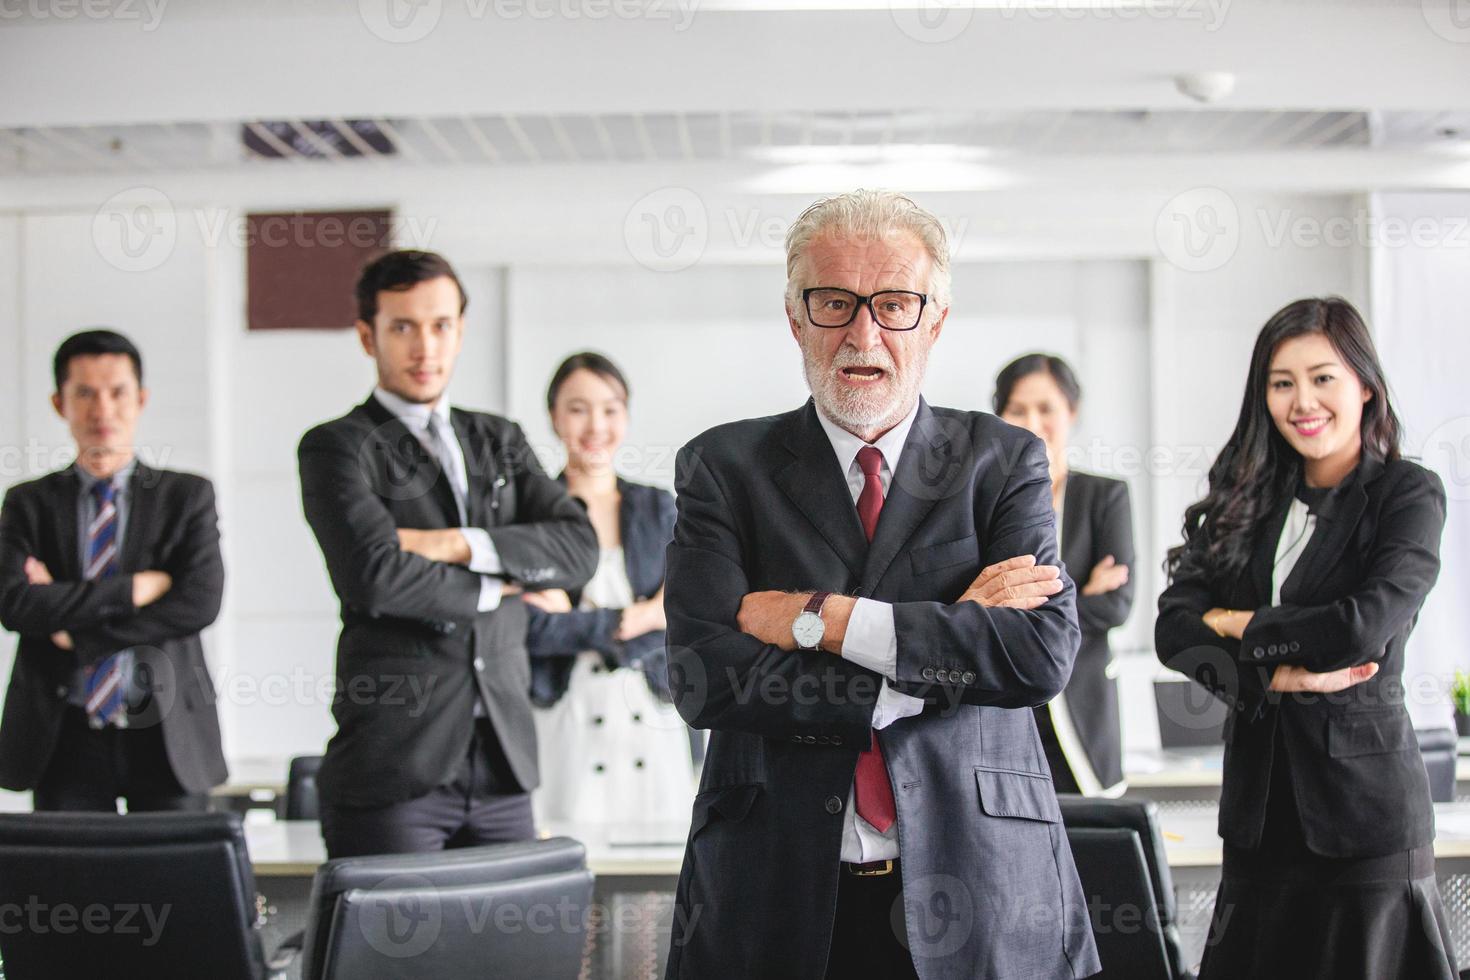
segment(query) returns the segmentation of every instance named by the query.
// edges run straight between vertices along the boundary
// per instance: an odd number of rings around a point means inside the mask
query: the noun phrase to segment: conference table
[[[669,822],[598,827],[553,824],[542,829],[545,836],[570,836],[586,844],[589,866],[596,877],[586,977],[622,980],[660,979],[673,921],[673,890],[682,860],[686,823]],[[316,822],[251,820],[246,823],[247,840],[259,888],[273,912],[266,930],[268,946],[303,925],[311,877],[325,855]],[[1178,900],[1180,932],[1191,961],[1197,960],[1204,943],[1222,859],[1221,843],[1216,833],[1216,806],[1206,804],[1185,809],[1161,809],[1161,829]],[[1470,915],[1465,898],[1470,880],[1470,803],[1444,803],[1435,805],[1438,832],[1435,847],[1437,871],[1458,956],[1465,962],[1470,951]]]

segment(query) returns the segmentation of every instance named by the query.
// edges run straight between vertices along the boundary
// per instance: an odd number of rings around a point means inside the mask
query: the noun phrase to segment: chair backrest
[[[287,820],[319,820],[317,776],[323,756],[309,756],[298,756],[291,759],[289,765],[283,818]]]
[[[432,853],[335,859],[321,866],[313,883],[303,955],[303,980],[356,980],[361,977],[460,980],[465,977],[503,977],[518,980],[574,980],[580,972],[593,879],[586,867],[584,846],[572,839],[558,839],[460,849]]]
[[[37,813],[0,815],[0,910],[18,910],[25,920],[19,929],[0,929],[0,954],[5,980],[54,980],[59,977],[99,976],[164,980],[259,980],[266,972],[257,928],[256,890],[238,814],[105,814]]]
[[[1416,729],[1416,736],[1428,779],[1432,802],[1450,802],[1454,801],[1458,747],[1458,733],[1452,728]]]
[[[1058,794],[1058,802],[1069,837],[1084,830],[1126,830],[1136,834],[1142,855],[1146,881],[1150,887],[1153,905],[1157,911],[1158,932],[1164,947],[1169,970],[1164,976],[1181,977],[1188,976],[1188,966],[1179,930],[1176,899],[1156,803],[1150,800],[1089,798],[1070,794]],[[1096,892],[1084,875],[1082,883],[1090,896]],[[1097,891],[1102,891],[1109,883],[1107,878],[1097,880]],[[1104,960],[1105,974],[1113,974]]]
[[[1174,980],[1139,834],[1130,829],[1117,827],[1068,829],[1067,833],[1088,907],[1102,970],[1093,980]]]

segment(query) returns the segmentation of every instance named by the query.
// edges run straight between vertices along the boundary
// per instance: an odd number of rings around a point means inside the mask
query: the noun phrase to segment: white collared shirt
[[[467,509],[468,475],[463,449],[451,426],[449,404],[442,395],[433,405],[410,402],[379,386],[374,389],[374,397],[434,454],[435,437],[428,429],[431,417],[435,417],[445,437],[443,441],[449,455],[447,480],[455,497],[461,523],[466,520]],[[480,612],[492,611],[500,604],[503,581],[497,577],[504,569],[491,538],[485,529],[461,526],[460,530],[468,544],[471,554],[468,569],[481,574],[480,592],[477,608]]]
[[[896,633],[892,604],[859,597],[850,616],[841,653],[844,658],[878,673],[884,677],[872,719],[872,727],[879,730],[902,718],[919,714],[924,709],[924,701],[891,688],[890,681],[896,681]],[[840,859],[854,864],[898,858],[899,852],[897,821],[883,834],[857,815],[853,791],[849,790]],[[843,469],[854,507],[865,485],[866,477],[857,461],[857,455],[868,443],[832,422],[818,408],[817,416]],[[917,415],[918,400],[906,417],[872,444],[882,455],[880,478],[886,500],[906,440]]]

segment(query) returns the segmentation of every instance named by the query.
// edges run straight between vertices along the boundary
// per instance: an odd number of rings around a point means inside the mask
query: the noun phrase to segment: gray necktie
[[[424,439],[426,446],[438,460],[454,496],[461,525],[466,521],[466,503],[468,488],[465,483],[466,475],[461,469],[450,449],[448,440],[454,438],[441,416],[436,413],[431,413],[426,426]]]

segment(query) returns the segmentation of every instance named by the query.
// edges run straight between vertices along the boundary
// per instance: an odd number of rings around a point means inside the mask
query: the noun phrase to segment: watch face
[[[792,628],[793,636],[798,646],[804,649],[815,649],[820,643],[825,631],[825,626],[820,616],[814,613],[804,611],[795,621]]]

